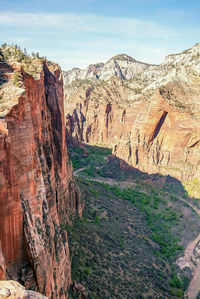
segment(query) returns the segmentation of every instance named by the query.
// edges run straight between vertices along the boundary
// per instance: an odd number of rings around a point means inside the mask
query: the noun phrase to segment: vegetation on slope
[[[33,58],[40,59],[46,59],[46,57],[41,57],[39,53],[35,53],[33,52],[30,56],[27,52],[26,49],[22,50],[19,46],[15,45],[8,45],[5,43],[1,45],[0,52],[1,60],[4,60],[18,62],[23,62],[29,64]]]
[[[18,103],[18,98],[23,94],[24,90],[24,84],[23,79],[24,71],[32,76],[37,80],[39,80],[41,76],[41,72],[43,71],[44,63],[53,69],[58,67],[57,65],[47,60],[46,57],[40,57],[39,53],[33,53],[29,56],[25,48],[23,52],[23,50],[16,45],[11,45],[3,44],[0,48],[0,67],[1,65],[0,74],[0,117],[4,117],[10,110],[14,105]]]
[[[30,56],[27,52],[26,49],[22,50],[19,46],[15,45],[8,45],[5,43],[1,45],[0,50],[0,62],[6,62],[10,64],[15,63],[20,63],[26,72],[30,74],[34,77],[37,77],[37,74],[40,73],[41,69],[41,64],[37,62],[39,61],[37,60],[42,61],[48,63],[49,65],[53,65],[55,64],[49,61],[48,61],[46,57],[40,55],[38,52],[34,53],[34,51]],[[16,77],[14,84],[17,85],[18,81]]]
[[[79,148],[70,150],[73,163],[77,168],[87,167],[78,174],[77,182],[85,198],[85,208],[82,221],[77,219],[74,225],[69,230],[68,228],[72,261],[72,279],[82,283],[86,288],[89,298],[161,298],[182,297],[191,276],[189,269],[183,272],[174,263],[185,247],[195,236],[200,227],[199,217],[190,207],[187,202],[187,196],[180,182],[172,178],[146,174],[125,165],[124,169],[119,167],[121,161],[115,157],[109,155],[109,150],[90,146],[86,149],[90,155],[86,158],[82,158],[84,150]],[[102,182],[90,181],[100,179],[100,174]],[[110,184],[105,184],[106,180]],[[75,295],[71,293],[73,299]]]

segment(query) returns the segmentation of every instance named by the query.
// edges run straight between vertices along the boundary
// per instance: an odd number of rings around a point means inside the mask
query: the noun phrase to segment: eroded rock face
[[[54,64],[50,64],[42,60],[36,60],[33,65],[37,72],[35,77],[25,72],[19,63],[8,69],[9,77],[5,70],[4,78],[9,78],[2,88],[1,97],[5,104],[1,106],[0,133],[0,207],[1,211],[0,224],[0,235],[2,254],[0,249],[0,280],[9,277],[22,281],[25,286],[52,298],[66,298],[67,289],[71,283],[71,271],[67,233],[61,229],[61,224],[66,224],[70,215],[82,212],[79,193],[74,184],[71,163],[68,159],[65,138],[63,95],[63,82],[60,68]],[[16,88],[13,84],[13,75],[15,79],[17,74],[17,91],[13,93],[13,106],[7,102],[8,91]],[[7,105],[12,106],[8,111]]]
[[[109,147],[113,149],[113,153],[135,167],[149,173],[156,173],[169,174],[183,181],[196,177],[200,179],[200,93],[200,43],[180,54],[169,56],[163,64],[158,67],[150,67],[128,82],[115,79],[97,84],[84,84],[76,88],[69,87],[65,89],[66,127],[66,133],[68,141],[73,143],[82,142],[94,145]]]

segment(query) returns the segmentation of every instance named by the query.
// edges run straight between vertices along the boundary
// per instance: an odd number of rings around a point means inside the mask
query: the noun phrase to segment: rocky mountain
[[[63,83],[61,71],[58,65],[39,58],[26,56],[19,48],[4,45],[1,49],[0,66],[1,77],[0,104],[0,207],[1,211],[0,224],[0,279],[12,279],[20,281],[26,288],[38,291],[44,295],[53,298],[67,298],[67,289],[71,283],[71,268],[68,244],[67,233],[62,228],[69,220],[70,216],[77,213],[81,215],[82,211],[79,192],[74,183],[72,166],[67,154],[65,138],[65,131],[63,97]]]
[[[150,173],[161,173],[165,175],[169,174],[185,182],[187,190],[199,193],[200,167],[200,82],[200,44],[196,44],[194,47],[179,54],[169,55],[163,64],[156,66],[147,66],[145,70],[139,73],[129,80],[124,81],[113,77],[106,82],[99,80],[95,82],[76,81],[65,87],[65,101],[67,137],[69,142],[79,142],[112,148],[114,154],[140,170]]]
[[[65,72],[64,70],[63,75],[64,81],[64,85],[70,84],[72,82],[76,80],[86,80],[84,79],[94,80],[98,79],[108,81],[113,75],[121,79],[121,80],[128,79],[132,78],[139,73],[150,67],[150,64],[145,64],[147,63],[140,62],[125,54],[121,54],[113,57],[107,62],[105,64],[103,63],[92,64],[88,66],[89,67],[85,69],[73,68],[72,70]]]

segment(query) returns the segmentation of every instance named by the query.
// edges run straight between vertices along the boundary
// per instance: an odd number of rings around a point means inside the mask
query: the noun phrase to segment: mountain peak
[[[137,74],[143,71],[151,65],[146,63],[140,62],[131,57],[126,54],[122,53],[112,57],[110,60],[105,63],[98,63],[89,65],[86,69],[77,71],[73,69],[67,72],[63,72],[64,81],[65,85],[69,84],[76,80],[84,80],[86,79],[95,80],[97,79],[106,81],[113,77],[117,77],[122,80],[126,79],[130,79]]]
[[[109,61],[112,60],[122,60],[123,61],[124,60],[133,62],[137,62],[135,59],[130,56],[126,54],[122,53],[123,54],[119,54],[112,57]]]

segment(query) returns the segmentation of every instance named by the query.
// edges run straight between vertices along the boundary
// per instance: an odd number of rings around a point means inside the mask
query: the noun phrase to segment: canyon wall
[[[78,213],[80,216],[82,211],[79,192],[74,185],[72,166],[67,154],[65,135],[63,96],[63,82],[60,68],[55,64],[39,59],[27,63],[30,72],[25,71],[26,67],[23,63],[17,63],[1,61],[1,69],[4,79],[0,94],[0,207],[1,211],[0,224],[0,279],[8,278],[18,280],[28,288],[35,290],[50,298],[67,298],[67,289],[71,283],[71,270],[67,234],[62,228],[69,220],[70,215]]]
[[[129,81],[124,81],[114,78],[105,82],[101,81],[88,83],[83,82],[82,86],[68,85],[65,89],[66,131],[68,142],[75,143],[82,142],[88,144],[112,148],[113,154],[121,158],[134,167],[149,173],[160,173],[166,175],[171,175],[183,181],[191,180],[195,178],[200,179],[200,90],[200,71],[199,67],[200,57],[200,44],[196,44],[193,48],[176,55],[172,55],[166,59],[165,63],[159,66],[149,68]]]

